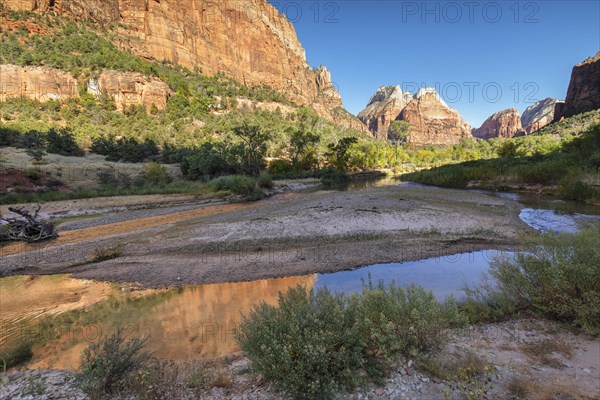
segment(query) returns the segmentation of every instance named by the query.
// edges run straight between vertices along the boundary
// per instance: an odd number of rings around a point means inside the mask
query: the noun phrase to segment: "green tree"
[[[262,126],[255,121],[245,118],[232,127],[232,132],[243,142],[243,155],[242,155],[246,171],[250,174],[256,176],[260,175],[261,169],[264,164],[267,151],[267,143],[271,137],[270,133],[264,130]]]
[[[388,137],[396,146],[400,146],[402,144],[406,143],[408,137],[408,133],[410,126],[406,121],[398,120],[394,120],[390,126],[388,132]]]
[[[311,148],[316,146],[320,141],[320,136],[315,132],[316,126],[319,120],[318,116],[311,111],[305,108],[301,108],[297,114],[298,122],[297,126],[291,128],[290,141],[290,151],[292,158],[292,163],[297,166],[299,157],[307,152]]]
[[[336,169],[341,172],[345,172],[348,166],[349,156],[348,151],[352,145],[358,142],[358,139],[354,137],[346,137],[339,140],[338,144],[329,144],[328,146],[329,152],[328,150],[327,156],[331,158]]]

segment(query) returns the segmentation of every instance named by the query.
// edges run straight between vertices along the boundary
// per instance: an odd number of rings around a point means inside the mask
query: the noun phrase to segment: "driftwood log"
[[[7,224],[1,225],[0,236],[0,241],[25,241],[31,243],[55,238],[58,236],[55,227],[51,222],[38,220],[38,214],[41,207],[37,207],[33,215],[28,211],[23,208],[9,208],[9,211],[18,214],[21,218],[2,218]]]

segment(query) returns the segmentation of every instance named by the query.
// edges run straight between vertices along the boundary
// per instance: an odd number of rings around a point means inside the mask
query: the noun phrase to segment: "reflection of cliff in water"
[[[29,365],[33,368],[77,369],[79,362],[80,354],[90,341],[96,340],[98,334],[105,336],[113,332],[117,325],[125,327],[126,334],[136,331],[143,335],[148,335],[147,349],[160,358],[175,360],[186,360],[227,355],[239,351],[234,336],[242,315],[250,311],[252,307],[262,301],[275,305],[279,293],[301,284],[312,288],[316,280],[316,275],[255,281],[249,282],[202,285],[170,290],[136,292],[124,294],[116,289],[106,289],[107,284],[102,283],[86,282],[88,292],[95,291],[90,286],[99,285],[105,287],[106,300],[89,307],[69,311],[52,319],[52,333],[33,347],[34,357]],[[35,295],[28,290],[21,291],[23,296]],[[63,276],[62,280],[79,281]],[[58,304],[51,304],[50,307],[59,308]],[[77,291],[81,290],[77,285],[73,284]],[[35,279],[45,279],[51,277],[41,277]]]

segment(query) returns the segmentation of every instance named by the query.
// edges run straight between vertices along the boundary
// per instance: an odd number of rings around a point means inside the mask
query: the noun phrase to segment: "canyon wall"
[[[24,67],[13,65],[0,65],[0,101],[5,101],[10,98],[24,97],[30,99],[40,101],[56,100],[79,96],[79,85],[86,85],[88,93],[98,96],[103,94],[111,97],[115,102],[118,111],[130,105],[144,105],[148,111],[154,106],[160,110],[165,109],[169,97],[172,93],[167,84],[155,78],[146,77],[138,73],[111,71],[104,71],[97,77],[84,82],[79,82],[69,73],[53,68],[34,66]]]
[[[407,104],[400,114],[397,119],[406,121],[410,126],[408,136],[408,142],[415,146],[438,145],[452,145],[457,144],[464,138],[472,138],[471,131],[471,127],[461,116],[457,111],[447,106],[433,89],[429,89],[424,91],[420,91],[411,102]]]
[[[168,61],[208,75],[219,72],[248,86],[269,85],[297,104],[312,106],[320,116],[333,120],[332,111],[342,107],[342,101],[326,69],[313,70],[307,62],[304,49],[298,39],[293,24],[274,7],[265,0],[17,0],[0,0],[6,6],[13,9],[55,14],[72,18],[89,20],[97,22],[119,22],[119,27],[115,45],[124,50],[130,50],[135,54],[149,60]],[[347,126],[353,125],[363,131],[367,130],[356,118],[347,115],[340,119]]]
[[[540,129],[549,124],[553,121],[557,104],[564,104],[564,101],[551,98],[547,98],[537,102],[527,108],[521,118],[523,129],[525,129],[528,135]]]
[[[558,120],[563,117],[566,118],[571,116],[589,111],[600,109],[600,51],[594,56],[589,58],[573,67],[567,94],[564,104],[556,104],[554,120]]]
[[[518,110],[514,109],[508,109],[497,112],[487,119],[480,128],[473,130],[473,136],[482,139],[487,139],[499,137],[504,138],[510,138],[515,136],[524,134],[526,132],[523,129],[520,115]]]

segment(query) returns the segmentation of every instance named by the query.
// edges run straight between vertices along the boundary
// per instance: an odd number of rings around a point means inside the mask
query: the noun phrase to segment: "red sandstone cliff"
[[[409,123],[410,127],[408,137],[408,142],[416,146],[435,145],[451,145],[458,144],[462,138],[471,138],[471,127],[460,115],[457,111],[447,106],[433,89],[426,89],[419,92],[415,97],[402,111],[397,119],[403,120]]]
[[[307,63],[304,50],[296,35],[294,25],[265,0],[18,0],[0,0],[5,5],[13,9],[57,14],[63,16],[100,22],[120,22],[117,45],[147,59],[166,60],[209,75],[220,72],[248,86],[260,84],[269,85],[300,105],[310,105],[323,117],[333,120],[332,111],[342,107],[341,97],[332,84],[330,74],[324,69],[312,70]],[[346,115],[337,121],[367,131],[365,127],[354,117]]]
[[[555,115],[554,117],[556,121],[562,117],[568,117],[585,112],[600,109],[600,51],[595,56],[587,59],[573,68],[565,102],[565,104],[556,104]]]
[[[498,137],[507,138],[526,133],[523,129],[520,115],[517,109],[508,109],[496,113],[487,119],[480,128],[473,130],[473,136],[482,139],[488,139]]]

